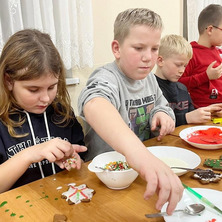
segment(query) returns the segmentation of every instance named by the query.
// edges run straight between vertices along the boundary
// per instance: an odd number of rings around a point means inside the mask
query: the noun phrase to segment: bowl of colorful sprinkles
[[[203,149],[212,150],[217,149],[221,149],[222,147],[222,127],[218,126],[215,126],[204,125],[200,126],[195,126],[186,128],[180,132],[179,137],[191,145],[198,148]]]
[[[135,170],[130,167],[126,161],[125,157],[121,154],[115,151],[111,151],[109,152],[103,153],[96,156],[88,166],[88,169],[92,172],[94,172],[97,176],[108,188],[113,189],[119,190],[120,189],[124,189],[130,186],[135,179],[137,178],[138,174]]]

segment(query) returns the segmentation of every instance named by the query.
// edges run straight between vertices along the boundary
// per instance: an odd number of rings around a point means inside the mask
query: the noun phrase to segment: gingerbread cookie
[[[75,168],[78,160],[77,157],[74,156],[70,158],[65,160],[63,163],[66,169],[69,171],[73,168]]]
[[[210,170],[206,170],[205,172],[198,172],[194,173],[192,177],[195,179],[197,179],[203,184],[207,184],[211,182],[214,182],[215,183],[220,181],[222,177],[222,174],[218,173],[214,173],[212,169],[208,169]]]
[[[222,172],[222,156],[220,156],[220,159],[208,159],[210,158],[206,159],[205,160],[205,161],[203,165],[207,167],[210,167],[215,170],[221,170]]]
[[[69,188],[67,192],[62,193],[62,198],[67,200],[69,204],[77,204],[81,202],[89,202],[92,198],[93,194],[95,194],[95,192],[94,190],[89,188],[84,184],[78,186],[74,186],[77,184],[73,183],[71,184],[69,184]]]

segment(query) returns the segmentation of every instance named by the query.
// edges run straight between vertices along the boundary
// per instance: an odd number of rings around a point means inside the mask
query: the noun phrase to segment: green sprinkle
[[[9,209],[6,209],[5,212],[9,212]]]
[[[9,216],[13,217],[17,215],[15,213],[10,213],[12,214]]]
[[[40,199],[49,198],[48,194],[47,196],[46,194],[45,196],[40,198]]]
[[[31,200],[27,200],[26,203],[29,203],[30,201]]]
[[[55,200],[58,200],[58,198],[55,198]]]
[[[17,196],[16,199],[17,199],[21,198],[21,194],[20,196]]]
[[[23,218],[24,216],[25,215],[20,215],[19,218]]]
[[[2,207],[9,202],[5,201],[3,201],[0,205],[0,207]]]

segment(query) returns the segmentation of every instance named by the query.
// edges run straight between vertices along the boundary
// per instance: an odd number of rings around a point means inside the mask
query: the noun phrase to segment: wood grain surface
[[[155,204],[157,199],[156,195],[147,201],[143,199],[146,183],[139,177],[127,188],[123,190],[113,190],[108,188],[97,178],[95,174],[89,171],[87,167],[89,163],[84,163],[80,171],[76,170],[66,171],[48,177],[9,191],[0,194],[0,222],[12,221],[27,222],[52,222],[55,214],[62,214],[67,216],[67,221],[92,222],[113,222],[117,221],[122,222],[163,222],[164,218],[154,218],[149,219],[144,216],[147,213],[156,213]],[[202,161],[199,167],[203,167],[203,161],[207,158],[213,158],[218,159],[222,153],[221,149],[217,150],[204,150],[193,147],[180,139],[178,135],[181,130],[189,126],[189,125],[178,127],[172,135],[165,136],[162,141],[158,141],[154,138],[143,142],[147,147],[152,146],[174,146],[188,149],[199,155]],[[67,191],[69,183],[76,183],[76,185],[85,184],[90,188],[94,189],[96,193],[90,202],[71,205],[60,197],[63,192]],[[193,188],[209,188],[222,191],[222,182],[204,185],[191,178],[192,173],[188,173],[180,177],[182,182]],[[56,189],[60,187],[62,189]]]

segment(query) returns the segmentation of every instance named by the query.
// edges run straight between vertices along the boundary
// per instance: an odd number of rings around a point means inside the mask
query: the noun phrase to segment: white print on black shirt
[[[33,144],[31,140],[27,140],[25,141],[24,141],[20,143],[18,143],[12,146],[7,149],[7,154],[8,158],[10,158],[21,151],[33,145]],[[41,139],[38,137],[36,137],[36,144],[38,144],[48,141],[48,137],[42,137]],[[67,137],[62,140],[68,141]],[[51,139],[52,139],[56,137],[51,137]],[[58,138],[62,139],[63,138],[57,137]]]
[[[8,148],[8,153],[7,151],[8,158],[10,158],[16,154],[24,149],[25,149],[33,145],[31,140],[28,140],[24,141],[20,143],[18,143]],[[38,138],[40,137],[36,137],[36,144],[38,144],[48,141],[48,137],[44,137],[40,139]]]
[[[42,166],[45,165],[49,164],[50,162],[46,159],[42,160],[40,163]],[[30,168],[34,168],[39,167],[38,164],[39,163],[33,163],[28,167]]]
[[[186,101],[181,101],[177,103],[169,103],[169,105],[173,110],[177,109],[175,110],[187,110],[188,108],[189,103],[187,99]]]
[[[8,150],[7,154],[8,158],[10,158],[21,151],[27,148],[28,148],[33,145],[31,140],[26,140],[28,141],[24,141],[20,143],[18,143],[8,148]],[[36,137],[36,144],[38,144],[48,141],[48,137],[42,137],[41,139],[38,137]],[[45,165],[51,163],[46,159],[40,162],[41,165]],[[29,167],[29,168],[33,168],[38,167],[38,164],[36,163],[32,163]],[[68,139],[66,138],[63,139],[66,141],[68,141]],[[55,137],[51,137],[52,140]],[[62,138],[58,137],[56,138],[60,138],[60,139]]]

